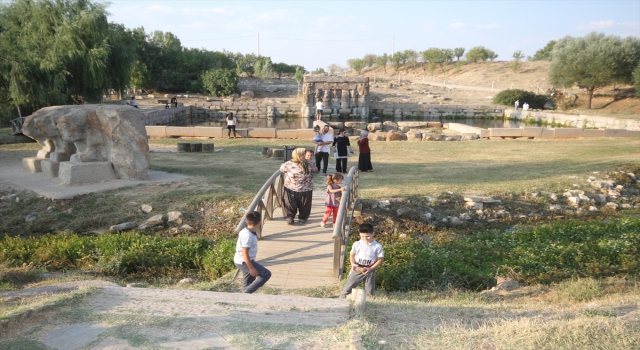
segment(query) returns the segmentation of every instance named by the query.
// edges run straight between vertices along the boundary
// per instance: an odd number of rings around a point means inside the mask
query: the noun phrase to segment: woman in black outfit
[[[345,135],[346,131],[343,127],[339,132],[332,145],[334,148],[334,153],[336,160],[336,172],[346,173],[348,171],[347,166],[348,155],[354,153],[351,148],[349,138]]]

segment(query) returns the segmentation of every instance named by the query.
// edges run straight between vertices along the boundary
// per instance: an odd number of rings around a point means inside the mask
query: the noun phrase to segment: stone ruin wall
[[[319,99],[322,99],[324,104],[324,114],[329,114],[335,117],[339,116],[364,117],[369,117],[370,91],[369,78],[347,77],[305,76],[303,84],[303,101],[300,114],[304,117],[310,117],[315,116],[315,106]]]
[[[297,93],[298,89],[298,85],[294,78],[283,78],[279,79],[266,79],[263,81],[257,78],[240,78],[237,87],[240,91],[267,92],[272,93],[281,92],[284,94]]]

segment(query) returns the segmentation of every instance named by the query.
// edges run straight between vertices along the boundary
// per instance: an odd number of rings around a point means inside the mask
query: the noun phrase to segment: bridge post
[[[339,278],[341,273],[341,262],[342,256],[341,252],[342,248],[342,238],[338,236],[333,237],[334,241],[334,245],[333,264],[333,273],[334,277]]]

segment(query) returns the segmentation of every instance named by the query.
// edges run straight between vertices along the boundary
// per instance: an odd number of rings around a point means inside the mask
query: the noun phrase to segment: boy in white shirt
[[[236,248],[236,252],[234,256],[234,263],[238,269],[242,272],[243,278],[242,293],[252,293],[265,284],[271,278],[271,271],[254,261],[257,255],[258,246],[257,245],[258,241],[256,232],[260,227],[262,222],[260,212],[253,211],[246,214],[245,220],[246,224],[245,228],[239,232]]]
[[[365,291],[369,296],[373,295],[375,288],[375,269],[382,263],[384,256],[382,245],[374,240],[374,230],[372,225],[367,223],[359,225],[359,231],[361,239],[353,244],[350,255],[351,270],[344,287],[339,297],[344,299],[363,279],[365,282]]]
[[[316,104],[316,120],[320,121],[322,118],[323,111],[324,107],[323,100],[320,98]]]

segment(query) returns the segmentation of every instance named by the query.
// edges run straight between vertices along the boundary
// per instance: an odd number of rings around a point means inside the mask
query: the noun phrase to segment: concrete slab
[[[553,139],[555,134],[555,130],[557,129],[543,129],[541,134],[540,137],[542,139]]]
[[[145,126],[146,132],[148,137],[166,137],[166,126]]]
[[[53,161],[49,160],[44,160],[41,162],[41,166],[43,174],[50,178],[54,178],[58,177],[59,169],[60,162]]]
[[[61,162],[58,175],[63,184],[71,186],[116,180],[116,178],[111,162],[88,162],[84,163],[68,162]]]
[[[42,160],[45,160],[43,158],[33,157],[27,157],[22,159],[22,163],[24,170],[30,173],[37,173],[42,172],[41,164]]]
[[[519,128],[489,128],[490,132],[491,132],[490,136],[493,137],[522,137],[522,135],[523,129]]]
[[[522,137],[530,137],[537,138],[541,136],[544,128],[538,127],[523,127]]]
[[[489,138],[491,135],[491,131],[488,129],[481,129],[480,132],[479,137],[482,138]]]
[[[314,136],[314,134],[313,129],[298,129],[298,139],[305,139],[312,140]]]
[[[626,129],[604,129],[604,137],[628,137],[628,133]]]
[[[583,129],[579,128],[556,128],[555,131],[554,137],[555,139],[562,138],[577,138],[582,137],[583,133]]]
[[[581,137],[595,138],[604,137],[604,130],[592,129],[584,129],[583,132],[583,136]]]
[[[248,128],[247,131],[248,137],[253,138],[276,138],[276,129],[274,128]]]
[[[298,130],[294,129],[289,129],[291,130],[276,130],[276,138],[281,139],[297,139],[298,137]]]
[[[209,127],[197,126],[195,127],[194,128],[194,136],[197,137],[205,137],[222,138],[224,129],[221,127]]]
[[[166,129],[166,136],[185,137],[194,137],[195,135],[195,128],[193,127],[185,127],[167,126]]]

